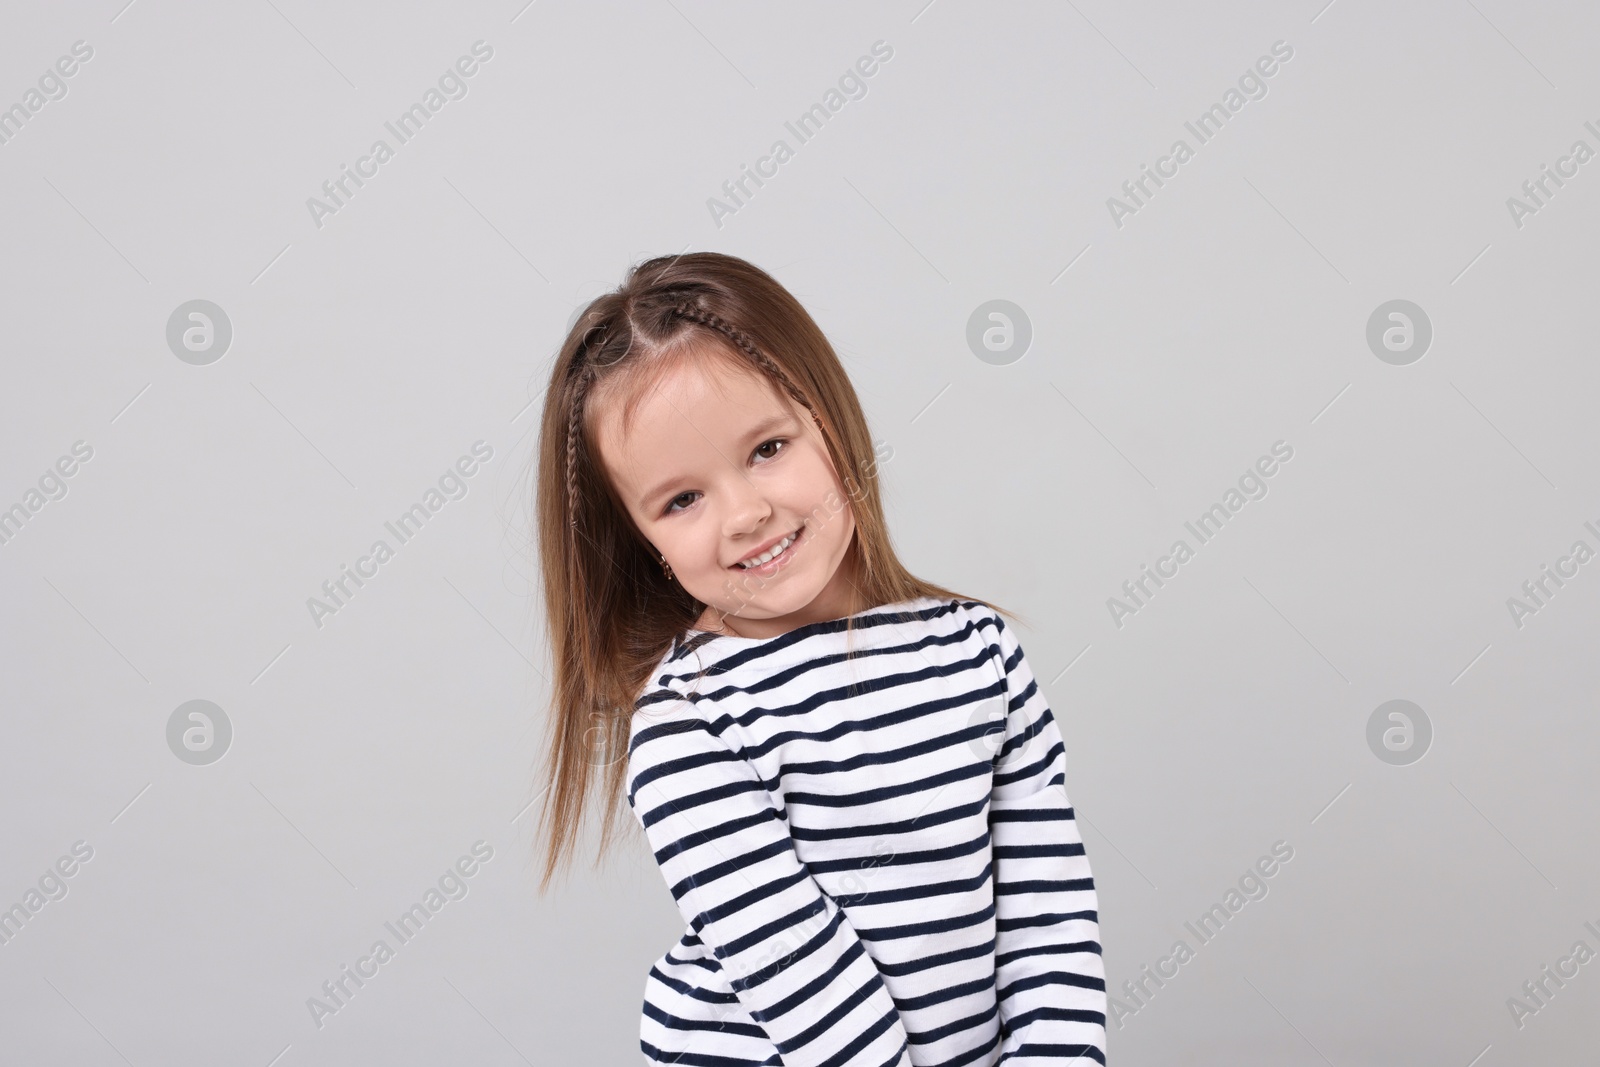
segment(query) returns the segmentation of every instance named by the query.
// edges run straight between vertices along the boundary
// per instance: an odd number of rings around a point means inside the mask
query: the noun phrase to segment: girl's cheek
[[[720,569],[717,539],[713,536],[706,536],[698,541],[695,548],[696,558],[707,568],[714,571]],[[709,522],[706,527],[707,531],[711,531],[715,528]]]

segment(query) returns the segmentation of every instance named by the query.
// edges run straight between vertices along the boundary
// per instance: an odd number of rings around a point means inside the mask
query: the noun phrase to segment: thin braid
[[[566,451],[566,484],[569,514],[569,528],[575,531],[578,525],[577,441],[581,431],[582,415],[588,391],[599,376],[595,364],[588,359],[591,350],[603,346],[610,337],[610,322],[605,320],[593,322],[584,332],[569,369],[569,376],[573,382]]]
[[[817,413],[810,401],[774,360],[760,349],[741,329],[713,313],[684,303],[673,310],[677,316],[706,326],[726,336],[739,348],[753,359],[766,373],[779,382],[790,395],[816,419]]]
[[[586,365],[577,372],[577,380],[574,384],[569,419],[566,455],[566,484],[569,510],[570,526],[575,532],[578,523],[577,440],[580,430],[582,413],[588,390],[595,378],[592,365]]]

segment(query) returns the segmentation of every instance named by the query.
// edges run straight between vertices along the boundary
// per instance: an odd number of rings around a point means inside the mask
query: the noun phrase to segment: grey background
[[[1574,2],[1004,4],[462,3],[453,5],[108,2],[5,6],[0,104],[14,103],[78,39],[95,54],[0,152],[5,389],[0,390],[0,507],[11,507],[79,439],[94,455],[0,552],[5,741],[0,750],[0,907],[10,907],[79,839],[95,854],[0,952],[0,1060],[21,1064],[634,1063],[644,973],[683,925],[626,809],[623,846],[543,899],[533,893],[532,818],[547,672],[529,530],[528,466],[547,367],[572,312],[648,255],[709,248],[749,257],[788,285],[832,338],[892,459],[881,468],[894,540],[914,571],[1028,616],[1020,637],[1067,736],[1070,782],[1101,893],[1104,952],[1113,992],[1155,961],[1279,839],[1295,858],[1108,1039],[1114,1064],[1575,1064],[1595,1046],[1600,964],[1590,963],[1519,1029],[1505,1003],[1599,924],[1594,703],[1600,565],[1592,562],[1518,628],[1505,602],[1600,521],[1592,318],[1600,161],[1592,161],[1519,229],[1505,202],[1600,120],[1600,9]],[[1295,453],[1231,523],[1120,629],[1105,605],[1279,439]],[[479,439],[495,456],[336,616],[314,625],[306,604]],[[320,1030],[305,1005],[480,838],[494,858]],[[1279,39],[1295,50],[1255,99],[1119,229],[1105,205]],[[305,205],[480,38],[494,57],[320,229]],[[880,39],[894,56],[744,207],[717,227],[706,205]],[[213,300],[232,320],[232,347],[210,366],[181,362],[166,345],[167,316],[192,299]],[[1394,367],[1366,347],[1367,316],[1393,298],[1425,308],[1435,335],[1424,359]],[[995,367],[967,349],[967,316],[994,298],[1024,307],[1034,334],[1025,358]],[[1394,767],[1367,747],[1368,716],[1395,698],[1423,707],[1434,735],[1423,760]],[[167,748],[168,716],[196,698],[224,708],[234,733],[223,759],[196,767]]]

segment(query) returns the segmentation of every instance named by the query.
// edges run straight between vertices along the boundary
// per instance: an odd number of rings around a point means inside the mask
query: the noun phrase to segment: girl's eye
[[[665,509],[665,513],[672,513],[676,510],[675,505],[682,501],[687,497],[693,497],[697,495],[697,491],[688,491],[669,501]],[[690,506],[686,502],[683,507]]]
[[[781,446],[786,444],[785,439],[773,439],[764,443],[756,448],[755,453],[759,455],[762,453],[762,450],[774,445]],[[772,458],[772,455],[767,455],[763,458]]]

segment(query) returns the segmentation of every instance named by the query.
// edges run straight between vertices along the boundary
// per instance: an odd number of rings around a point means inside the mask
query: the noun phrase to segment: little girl
[[[542,828],[548,837],[541,891],[574,844],[595,774],[603,768],[604,852],[624,793],[688,927],[645,978],[641,1041],[645,1062],[687,1067],[1104,1064],[1106,999],[1094,882],[1065,787],[1065,751],[1059,727],[1013,633],[993,606],[917,579],[897,560],[884,522],[869,431],[852,385],[828,341],[801,305],[769,275],[737,257],[701,252],[646,261],[582,312],[560,350],[545,401],[538,460],[538,535],[555,675]]]

